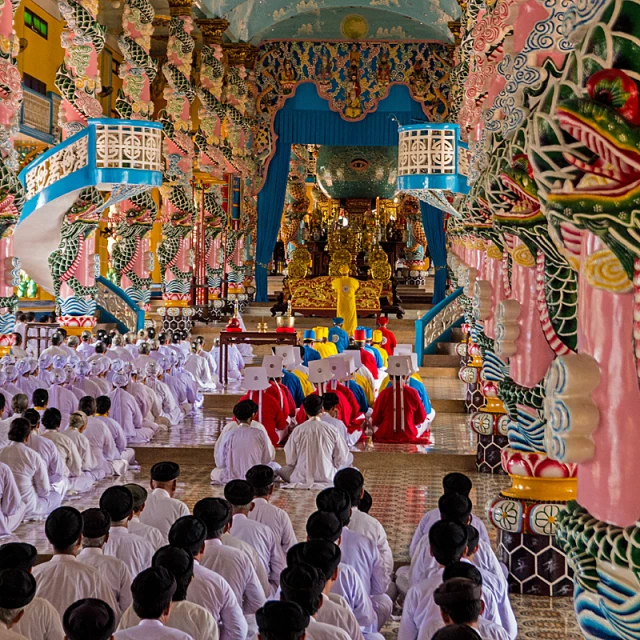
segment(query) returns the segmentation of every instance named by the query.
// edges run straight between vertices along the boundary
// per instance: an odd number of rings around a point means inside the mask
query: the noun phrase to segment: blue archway
[[[337,113],[330,110],[327,101],[320,97],[314,84],[306,83],[298,86],[295,96],[287,100],[275,117],[274,128],[278,137],[275,153],[270,163],[265,183],[258,197],[257,241],[256,254],[256,273],[257,301],[267,302],[267,271],[276,243],[284,205],[292,144],[310,144],[352,146],[392,146],[398,144],[398,125],[425,121],[425,116],[420,104],[411,98],[408,87],[401,85],[392,86],[387,97],[379,103],[376,111],[357,122],[346,121]]]

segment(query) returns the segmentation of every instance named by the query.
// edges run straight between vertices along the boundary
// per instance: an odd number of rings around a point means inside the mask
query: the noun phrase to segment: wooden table
[[[298,342],[297,333],[286,333],[270,332],[266,333],[256,332],[233,332],[221,331],[220,336],[220,380],[223,385],[227,385],[228,381],[228,368],[227,364],[228,352],[229,344],[283,345],[289,345],[296,346]]]

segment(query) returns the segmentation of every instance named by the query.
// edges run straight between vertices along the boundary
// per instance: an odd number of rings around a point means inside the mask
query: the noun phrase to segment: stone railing
[[[102,314],[102,322],[117,322],[119,331],[123,333],[128,331],[136,332],[144,328],[144,312],[125,292],[110,281],[103,277],[98,277],[96,280],[97,291],[96,298],[96,303]]]
[[[424,355],[430,353],[435,353],[436,343],[441,337],[457,323],[462,320],[463,314],[463,310],[459,302],[459,298],[463,290],[459,288],[435,306],[421,318],[415,321],[416,335],[416,352],[418,357],[418,361],[422,366],[422,360]]]

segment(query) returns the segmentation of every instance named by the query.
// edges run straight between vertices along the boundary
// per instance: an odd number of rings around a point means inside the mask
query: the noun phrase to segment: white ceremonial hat
[[[276,356],[282,358],[283,367],[288,369],[296,367],[297,362],[295,354],[297,350],[299,355],[299,350],[289,345],[284,346],[279,346],[275,347],[276,351]]]
[[[411,359],[408,355],[401,355],[389,356],[388,361],[387,373],[390,375],[403,376],[411,375],[412,372]]]
[[[334,376],[328,359],[323,359],[309,362],[309,370],[308,377],[310,382],[315,383],[323,383],[332,380]]]
[[[294,347],[290,345],[279,345],[274,347],[275,355],[285,359],[294,351]]]
[[[279,356],[270,355],[266,355],[263,359],[262,365],[266,370],[269,377],[283,377],[283,357]]]
[[[342,355],[349,357],[352,363],[352,370],[356,371],[362,367],[362,363],[361,354],[359,350],[345,350]]]
[[[394,349],[394,355],[410,355],[413,351],[413,346],[410,344],[401,343],[396,345]]]
[[[341,356],[335,356],[328,358],[328,361],[335,379],[339,380],[343,380],[349,376],[351,372],[350,368],[351,359],[347,360]]]
[[[244,369],[244,375],[245,375],[242,387],[247,391],[258,391],[267,389],[270,385],[268,378],[267,370],[263,367],[249,367]]]
[[[412,352],[410,355],[411,359],[412,373],[419,373],[418,357],[416,353]]]

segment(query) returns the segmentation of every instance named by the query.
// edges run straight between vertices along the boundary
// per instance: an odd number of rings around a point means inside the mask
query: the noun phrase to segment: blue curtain
[[[275,247],[285,199],[291,148],[291,144],[313,144],[351,146],[395,146],[398,142],[398,125],[425,121],[425,116],[419,103],[412,99],[406,86],[396,85],[392,86],[387,97],[378,104],[377,110],[358,122],[347,122],[337,113],[330,110],[327,101],[320,97],[314,84],[309,83],[298,86],[295,96],[287,100],[281,110],[276,114],[274,129],[277,136],[276,151],[270,163],[265,184],[258,197],[258,216],[256,246],[256,301],[267,302],[267,270]]]
[[[444,227],[444,212],[441,210],[425,202],[421,201],[420,203],[423,226],[427,240],[429,252],[434,265],[435,271],[433,302],[434,306],[446,297],[447,266],[446,237]]]
[[[285,201],[291,151],[291,144],[285,143],[279,141],[274,155],[270,163],[266,180],[264,185],[258,196],[258,210],[255,277],[256,277],[256,302],[268,302],[268,268],[277,240]]]

